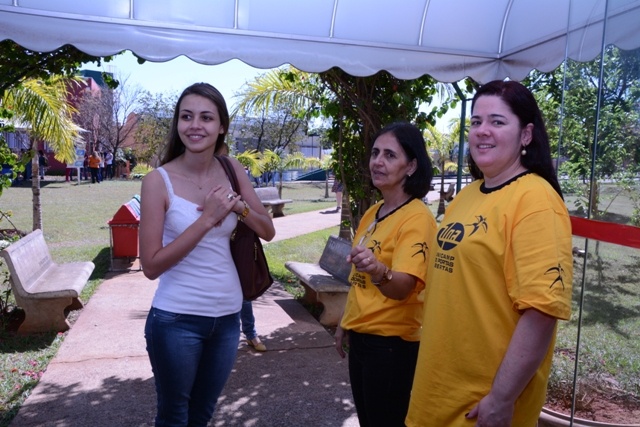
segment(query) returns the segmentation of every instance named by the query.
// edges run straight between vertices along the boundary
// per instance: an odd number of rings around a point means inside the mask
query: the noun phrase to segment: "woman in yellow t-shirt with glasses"
[[[373,206],[363,215],[354,239],[355,243],[347,260],[353,264],[350,279],[351,287],[342,319],[335,335],[336,348],[341,357],[345,357],[344,346],[349,346],[349,369],[351,386],[361,427],[376,426],[387,427],[404,426],[418,351],[422,316],[422,294],[427,269],[428,245],[435,233],[436,225],[434,217],[422,200],[428,192],[432,177],[432,164],[427,154],[424,138],[416,127],[407,123],[393,123],[382,129],[374,138],[369,165],[373,185],[381,192],[383,199]]]

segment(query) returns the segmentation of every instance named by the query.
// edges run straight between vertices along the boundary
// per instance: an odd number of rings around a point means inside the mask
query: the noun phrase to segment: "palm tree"
[[[80,128],[72,121],[72,115],[76,110],[67,102],[68,84],[77,80],[59,76],[53,76],[46,81],[33,79],[21,81],[21,84],[5,91],[0,102],[3,107],[12,111],[16,119],[29,125],[31,141],[30,152],[32,156],[33,229],[42,229],[42,214],[40,198],[39,164],[37,156],[32,155],[36,152],[38,141],[42,140],[46,141],[55,153],[55,158],[64,163],[70,163],[75,160],[75,146],[79,138]]]
[[[246,168],[247,168],[252,176],[257,176],[261,175],[263,171],[261,161],[261,154],[256,150],[248,150],[233,156]]]
[[[286,104],[295,112],[305,117],[315,102],[314,92],[316,88],[311,85],[300,85],[299,81],[309,81],[308,74],[292,67],[286,69],[275,69],[261,75],[252,81],[246,84],[246,89],[235,96],[239,99],[231,115],[235,116],[240,113],[268,111],[276,104]],[[289,74],[299,78],[288,78]]]

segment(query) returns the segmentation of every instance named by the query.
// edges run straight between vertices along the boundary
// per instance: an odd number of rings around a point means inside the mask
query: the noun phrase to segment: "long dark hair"
[[[372,140],[372,145],[379,136],[389,133],[393,135],[398,141],[409,161],[416,159],[417,166],[415,172],[410,176],[406,177],[403,187],[404,192],[416,198],[422,199],[426,195],[429,190],[433,176],[433,169],[431,161],[426,150],[426,144],[423,136],[419,129],[412,124],[405,122],[395,122],[386,126],[375,134]]]
[[[549,140],[542,114],[534,97],[530,91],[519,82],[496,80],[481,86],[473,97],[472,106],[472,112],[476,102],[481,96],[496,96],[503,100],[517,117],[521,128],[525,127],[529,123],[533,124],[532,140],[526,147],[527,154],[520,157],[520,164],[528,170],[537,174],[546,180],[556,191],[563,198],[562,191],[558,182],[556,173],[551,157]],[[469,153],[468,160],[470,172],[476,180],[484,176]]]
[[[188,95],[198,95],[210,100],[217,108],[221,125],[224,131],[218,136],[214,152],[217,152],[225,142],[226,134],[228,133],[230,121],[227,107],[223,96],[216,88],[207,83],[195,83],[184,90],[180,96],[176,104],[170,130],[168,136],[164,156],[162,157],[161,164],[165,164],[183,154],[185,150],[184,144],[180,138],[177,129],[179,118],[180,105],[183,99]]]

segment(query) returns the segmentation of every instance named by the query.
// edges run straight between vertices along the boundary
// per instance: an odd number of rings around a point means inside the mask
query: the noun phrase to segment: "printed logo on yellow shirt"
[[[565,289],[564,278],[565,272],[561,264],[559,264],[555,267],[550,268],[544,273],[545,275],[550,274],[554,274],[556,275],[555,279],[548,288],[552,288],[555,284],[559,282],[561,284],[563,292]]]
[[[410,247],[415,248],[417,248],[417,250],[413,255],[412,253],[412,258],[419,254],[422,254],[423,258],[423,262],[426,261],[427,252],[428,250],[428,246],[426,242],[419,242],[414,244]]]
[[[443,227],[438,231],[437,238],[437,243],[442,249],[447,251],[452,249],[456,247],[458,243],[460,243],[464,237],[465,231],[464,225],[460,223],[451,223]]]
[[[464,239],[466,227],[471,227],[472,229],[468,236],[471,236],[481,229],[486,233],[488,232],[488,226],[485,218],[481,215],[476,216],[476,222],[465,225],[457,222],[448,224],[439,230],[437,236],[437,244],[445,251],[449,251],[453,249]],[[435,256],[435,261],[434,268],[446,271],[450,273],[454,270],[455,256],[441,252],[437,252]]]
[[[468,225],[473,227],[473,231],[470,233],[470,237],[472,235],[481,228],[485,231],[485,234],[488,230],[488,226],[485,218],[481,215],[477,216],[476,217],[477,221],[475,223],[469,224]]]

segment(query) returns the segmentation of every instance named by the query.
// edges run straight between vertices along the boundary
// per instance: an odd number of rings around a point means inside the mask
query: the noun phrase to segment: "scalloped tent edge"
[[[150,62],[165,62],[183,54],[196,62],[211,65],[237,59],[257,68],[273,68],[287,63],[306,72],[320,72],[336,66],[355,76],[367,76],[385,70],[401,79],[412,79],[427,74],[442,82],[451,82],[470,77],[481,83],[496,79],[522,80],[531,70],[552,71],[568,58],[586,62],[600,55],[603,45],[615,45],[622,49],[640,48],[640,0],[492,0],[490,7],[476,0],[408,0],[393,3],[386,0],[247,0],[192,0],[181,2],[167,2],[159,7],[157,0],[56,0],[0,0],[0,40],[10,39],[31,50],[47,52],[69,43],[90,55],[105,56],[129,50]]]

